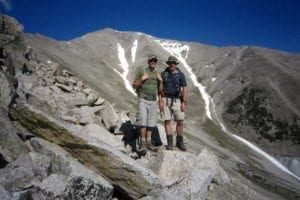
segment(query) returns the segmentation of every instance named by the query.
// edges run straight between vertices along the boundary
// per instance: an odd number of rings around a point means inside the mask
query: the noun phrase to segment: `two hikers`
[[[155,148],[151,142],[151,127],[156,126],[157,116],[157,96],[159,101],[159,108],[165,121],[165,129],[167,137],[167,150],[173,150],[173,137],[171,131],[171,121],[173,117],[176,122],[176,130],[177,134],[176,141],[176,146],[183,151],[186,151],[187,149],[183,141],[183,129],[184,113],[186,105],[187,93],[187,83],[184,74],[176,67],[179,63],[175,56],[170,56],[166,63],[168,66],[161,74],[156,70],[158,58],[153,55],[148,57],[148,68],[139,68],[132,86],[136,90],[138,97],[136,120],[136,124],[139,128],[139,132],[141,141],[141,150],[145,152],[148,150],[155,150]]]

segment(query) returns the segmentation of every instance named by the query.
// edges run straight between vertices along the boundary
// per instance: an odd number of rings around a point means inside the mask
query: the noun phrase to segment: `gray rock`
[[[37,71],[40,67],[40,65],[35,61],[29,60],[31,61],[27,61],[23,66],[23,73],[28,73],[30,74],[34,72],[38,72]]]
[[[28,153],[28,151],[25,146],[21,139],[17,136],[16,131],[14,127],[8,117],[8,114],[6,110],[0,106],[0,139],[1,137],[0,144],[0,152],[1,154],[7,162],[11,162],[24,155]]]
[[[12,124],[15,129],[17,134],[22,141],[25,141],[31,139],[33,137],[35,136],[33,135],[24,128],[21,126],[20,125],[20,124],[14,121],[11,121]]]
[[[88,135],[95,138],[95,139],[112,146],[118,149],[122,148],[124,145],[122,141],[117,138],[106,129],[97,124],[90,123],[90,124],[85,125],[82,129],[82,134],[84,135]]]
[[[15,94],[15,90],[12,83],[10,81],[7,75],[0,70],[0,102],[7,106],[10,105]]]
[[[87,96],[88,95],[94,91],[90,88],[85,88],[84,90],[83,88],[83,94],[84,92]]]
[[[7,191],[0,185],[0,199],[5,200],[12,200],[13,199],[9,192]]]
[[[108,188],[100,184],[95,183],[91,180],[83,177],[75,177],[68,180],[68,184],[67,187],[64,192],[64,197],[67,199],[100,199],[107,200],[112,198],[113,191],[112,188]]]
[[[79,88],[80,89],[81,89],[85,86],[84,85],[83,81],[79,81],[78,80],[77,85]]]
[[[48,98],[51,96],[52,96],[53,92],[50,88],[51,87],[47,87],[39,86],[34,88],[34,92],[35,96],[36,96],[46,102],[50,102],[52,101]]]
[[[88,101],[86,97],[83,93],[67,93],[63,92],[59,94],[54,94],[53,96],[55,100],[56,104],[62,108],[62,109],[69,108],[69,109],[74,107],[76,106],[80,106],[87,105],[88,103]]]
[[[62,76],[63,66],[57,63],[50,62],[49,64],[48,62],[49,66],[51,66],[53,69],[53,75],[56,76]]]
[[[63,71],[62,69],[62,76],[67,77],[74,76],[74,74],[73,73],[69,71],[64,69]]]
[[[106,200],[111,199],[113,191],[112,188],[108,188],[100,184],[98,184],[91,180],[86,178],[77,176],[75,177],[67,178],[66,176],[58,174],[52,174],[39,185],[37,187],[41,190],[30,195],[36,199],[40,199],[43,197],[48,197],[49,199],[53,198],[58,199],[101,199]]]
[[[66,92],[70,92],[74,89],[73,88],[72,86],[67,86],[62,84],[56,83],[54,84],[63,91]]]
[[[56,76],[55,78],[55,82],[60,84],[67,85],[68,85],[68,79],[62,76]]]
[[[33,169],[33,164],[31,159],[29,155],[25,155],[21,156],[17,159],[9,164],[4,168],[0,170],[0,185],[5,188],[8,192],[16,192],[22,190],[31,186],[34,184],[35,180]]]
[[[229,184],[218,185],[216,184],[211,184],[210,186],[212,189],[207,192],[205,196],[205,200],[213,200],[226,199],[247,200],[263,200],[280,199],[282,199],[274,196],[269,198],[262,195],[261,195],[251,188],[237,180],[238,179],[232,179],[231,183]]]
[[[49,156],[36,153],[32,152],[30,152],[29,155],[30,156],[33,163],[33,171],[35,175],[41,179],[43,179],[47,177],[50,173],[51,167],[51,158]]]
[[[95,105],[97,106],[100,105],[104,104],[105,100],[105,99],[98,97],[98,98],[94,104]]]
[[[158,179],[160,183],[161,184],[165,187],[170,186],[181,180],[185,177],[187,176],[191,169],[191,166],[193,166],[196,157],[194,154],[188,153],[184,153],[176,151],[164,151],[163,154],[163,158],[158,175]]]
[[[63,195],[66,188],[67,180],[67,176],[60,174],[51,174],[50,176],[43,180],[41,184],[37,186],[40,187],[44,192],[45,193],[51,193],[55,196],[61,196]]]
[[[40,188],[44,196],[48,193],[52,193],[52,196],[56,196],[64,199],[68,198],[73,199],[80,199],[84,198],[91,199],[110,199],[113,191],[112,185],[99,175],[85,167],[80,163],[76,160],[68,153],[65,150],[58,146],[41,139],[35,138],[31,142],[35,151],[42,155],[46,157],[51,158],[51,170],[46,170],[52,174],[45,179],[44,179],[42,183],[35,186]]]
[[[89,103],[89,99],[87,99],[86,95],[82,93],[75,93],[77,94],[73,94],[66,99],[66,103],[73,106],[81,106],[88,105]]]
[[[89,93],[87,97],[88,101],[89,101],[89,105],[97,105],[95,104],[98,99],[98,96],[97,95],[93,93]],[[98,105],[102,105],[100,104],[98,103]]]
[[[117,122],[118,123],[119,118],[115,110],[111,104],[105,102],[103,111],[101,113],[102,120],[105,127],[109,130],[111,130],[117,127],[118,126]]]
[[[224,170],[220,166],[215,155],[208,150],[204,149],[198,156],[190,153],[185,153],[173,151],[165,151],[163,160],[159,174],[159,179],[161,183],[166,188],[162,191],[161,198],[164,199],[198,199],[200,200],[204,198],[209,186],[214,179],[219,184],[224,184],[230,182],[229,178]]]
[[[53,85],[52,86],[51,84],[50,89],[57,94],[61,94],[62,92],[57,86]]]
[[[23,26],[18,23],[14,18],[1,14],[0,21],[1,26],[0,30],[0,34],[2,35],[0,38],[0,46],[4,46],[15,41],[16,42],[22,38],[22,36]]]
[[[96,113],[101,111],[104,108],[100,106],[92,107],[86,106],[82,106],[79,108],[75,108],[71,109],[68,113],[67,112],[65,117],[64,115],[65,120],[67,118],[69,118],[69,120],[73,120],[75,119],[75,121],[73,121],[73,123],[85,125],[89,123],[94,123],[101,124],[101,118],[96,115]]]
[[[61,117],[64,121],[76,124],[79,124],[79,119],[74,116],[64,115],[61,116]]]

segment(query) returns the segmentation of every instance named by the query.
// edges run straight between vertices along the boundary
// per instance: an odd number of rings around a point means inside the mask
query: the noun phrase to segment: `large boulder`
[[[12,162],[8,164],[5,168],[1,169],[0,170],[0,185],[8,192],[12,194],[18,191],[22,191],[29,187],[33,185],[36,180],[35,179],[33,168],[33,164],[31,159],[29,155],[27,154],[28,155],[20,156],[19,158]]]
[[[56,144],[62,147],[80,162],[95,172],[103,175],[114,185],[117,192],[118,193],[128,197],[136,199],[148,193],[153,187],[157,179],[156,175],[152,171],[141,166],[134,160],[129,158],[111,146],[100,142],[95,142],[95,138],[87,136],[81,133],[72,132],[67,124],[62,123],[27,104],[18,103],[18,106],[10,109],[10,114],[12,118],[18,121],[32,133],[37,136]]]
[[[118,138],[111,133],[106,129],[98,124],[91,123],[86,125],[82,128],[82,133],[89,136],[94,137],[95,139],[114,147],[118,149],[119,148],[124,146],[123,142]]]
[[[165,187],[161,194],[161,199],[204,199],[206,193],[210,184],[214,182],[221,184],[229,183],[230,181],[228,176],[225,171],[221,168],[215,155],[211,152],[205,149],[197,156],[189,152],[184,153],[175,151],[168,151],[164,152],[163,160],[161,166],[161,168],[158,175],[160,183]]]
[[[61,148],[56,145],[41,139],[35,138],[30,140],[31,149],[32,151],[28,154],[21,156],[16,160],[7,165],[6,167],[0,170],[0,195],[2,195],[3,199],[34,199],[32,200],[49,199],[102,199],[104,200],[112,198],[113,190],[113,186],[106,180],[96,173],[85,167],[76,160]]]
[[[48,174],[39,185],[35,185],[35,189],[31,191],[31,196],[35,197],[35,199],[42,199],[50,194],[54,197],[60,197],[64,199],[80,199],[84,198],[89,199],[111,199],[113,192],[113,186],[105,179],[80,163],[62,148],[54,144],[39,138],[31,139],[31,144],[35,154],[45,159],[37,159],[36,156],[32,156],[34,166],[33,168],[36,174]]]

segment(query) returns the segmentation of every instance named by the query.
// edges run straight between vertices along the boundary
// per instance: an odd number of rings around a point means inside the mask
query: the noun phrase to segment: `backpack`
[[[134,152],[138,149],[136,148],[137,144],[137,141],[139,137],[138,131],[136,126],[131,123],[131,121],[127,120],[129,121],[127,121],[121,125],[120,129],[123,133],[123,137],[122,139],[124,142],[124,146],[129,145],[132,147],[133,152]]]
[[[168,68],[166,68],[161,74],[163,81],[163,91],[164,95],[168,97],[177,98],[181,96],[181,81],[183,78],[183,74],[177,67],[177,69],[176,73],[173,73],[168,70]]]
[[[151,138],[152,144],[155,146],[159,146],[163,145],[163,144],[160,137],[159,131],[157,126],[153,127],[151,127],[151,133],[152,131]]]

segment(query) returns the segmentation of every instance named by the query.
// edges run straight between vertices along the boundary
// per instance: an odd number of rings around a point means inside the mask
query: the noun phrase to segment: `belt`
[[[150,101],[156,101],[157,99],[156,95],[151,95],[147,94],[149,95],[145,94],[142,93],[138,95],[139,98]]]
[[[171,102],[171,105],[169,106],[173,107],[173,103],[177,101],[175,100],[179,100],[181,98],[177,97],[169,97],[165,96],[166,100],[166,104],[168,104],[170,98]]]
[[[182,96],[178,96],[167,94],[163,94],[163,98],[164,97],[172,99],[180,99],[181,97]]]

